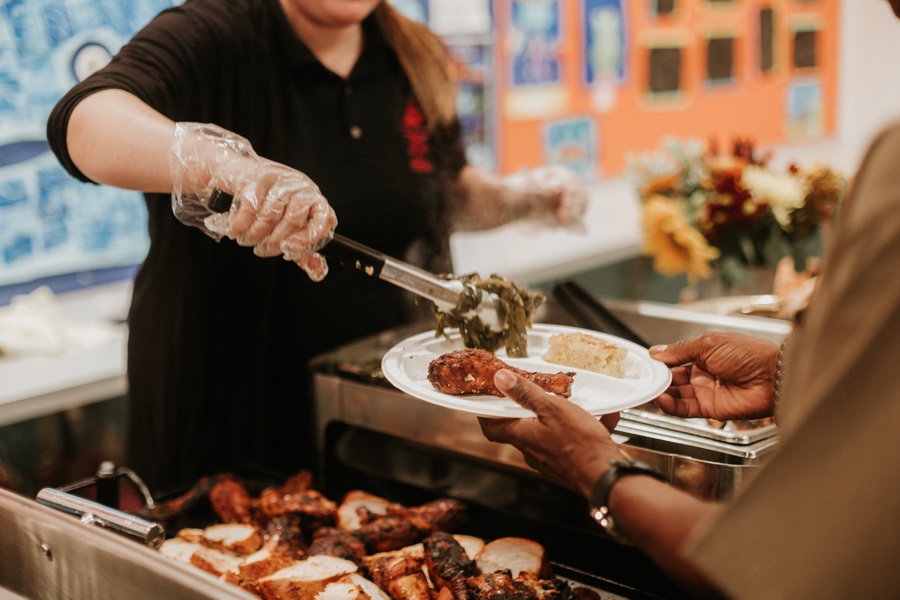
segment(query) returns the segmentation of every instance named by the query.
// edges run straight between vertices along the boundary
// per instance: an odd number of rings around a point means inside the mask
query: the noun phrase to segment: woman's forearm
[[[513,210],[513,199],[509,198],[510,193],[499,176],[475,165],[466,165],[455,182],[453,197],[454,203],[451,209],[451,226],[456,231],[469,231],[489,229],[508,223],[516,218]]]
[[[116,187],[151,192],[170,192],[172,188],[169,166],[169,155],[175,124],[131,94],[121,90],[109,89],[92,94],[81,101],[72,112],[67,129],[67,143],[69,155],[77,167],[88,177],[95,182]]]
[[[584,183],[575,173],[563,166],[553,165],[526,170],[502,178],[475,165],[467,165],[456,180],[451,202],[451,226],[458,231],[488,229],[531,216],[552,216],[555,221],[564,226],[579,222],[587,207],[589,199]]]

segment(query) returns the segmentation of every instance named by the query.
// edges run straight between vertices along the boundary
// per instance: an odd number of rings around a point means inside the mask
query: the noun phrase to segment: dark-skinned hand
[[[668,365],[672,373],[672,385],[654,401],[665,413],[681,417],[701,417],[724,421],[732,419],[751,419],[771,416],[773,412],[774,381],[779,348],[771,342],[743,334],[735,333],[712,332],[690,339],[650,348],[650,356]]]
[[[493,380],[500,391],[537,416],[529,418],[478,418],[487,440],[510,444],[522,452],[526,463],[549,479],[585,497],[589,496],[592,486],[607,469],[609,460],[624,457],[609,433],[618,421],[618,413],[604,416],[599,420],[568,399],[550,394],[533,383],[509,370],[500,369]]]

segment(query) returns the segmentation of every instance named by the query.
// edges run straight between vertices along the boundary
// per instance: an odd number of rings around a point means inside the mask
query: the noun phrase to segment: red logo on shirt
[[[434,165],[429,157],[430,151],[430,135],[425,125],[425,120],[420,108],[414,100],[409,99],[402,121],[402,132],[407,141],[407,149],[411,171],[417,173],[430,173],[434,171]]]

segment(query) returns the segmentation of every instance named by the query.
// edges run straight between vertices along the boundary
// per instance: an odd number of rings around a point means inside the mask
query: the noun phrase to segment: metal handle
[[[580,326],[589,328],[604,333],[608,333],[635,343],[648,349],[651,344],[615,315],[598,299],[594,297],[576,283],[569,281],[564,281],[557,284],[553,291],[554,296],[560,303],[576,320]]]
[[[328,244],[317,251],[328,259],[334,260],[344,266],[357,269],[367,275],[380,278],[385,265],[389,258],[385,255],[373,249],[335,233],[333,238]]]
[[[119,477],[126,477],[141,495],[146,508],[152,510],[155,506],[155,502],[149,489],[141,478],[132,470],[126,467],[118,467],[111,461],[104,461],[99,467],[95,476],[86,478],[55,488],[63,492],[74,492],[93,485],[97,486],[97,500],[101,505],[114,507],[119,505]]]
[[[80,517],[81,521],[86,524],[92,524],[124,534],[137,539],[150,547],[157,548],[165,541],[165,529],[160,525],[86,499],[51,488],[44,488],[39,491],[36,498],[38,502],[46,506]]]
[[[370,276],[379,277],[388,257],[381,253],[364,245],[349,239],[339,234],[335,234],[333,240],[318,251],[324,256],[345,266],[359,270]],[[217,213],[223,213],[230,210],[233,200],[233,195],[215,187],[207,202],[209,209]]]
[[[207,203],[208,208],[214,212],[219,213],[227,212],[230,208],[233,202],[233,195],[226,192],[218,188],[215,188],[212,193]]]
[[[381,279],[424,297],[436,303],[445,310],[456,306],[459,301],[460,290],[450,281],[440,279],[433,274],[401,261],[396,260],[372,248],[338,234],[334,234],[333,239],[318,251],[321,255],[346,267],[353,268],[367,275]],[[233,195],[216,188],[212,193],[207,203],[211,211],[221,213],[229,211],[233,201]]]

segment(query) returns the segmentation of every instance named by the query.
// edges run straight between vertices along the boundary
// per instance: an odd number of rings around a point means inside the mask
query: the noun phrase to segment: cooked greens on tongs
[[[529,291],[509,280],[493,274],[487,279],[481,279],[477,273],[449,279],[461,285],[460,299],[456,306],[448,307],[436,303],[434,309],[436,316],[436,334],[445,334],[445,328],[455,328],[459,330],[465,345],[472,348],[481,348],[493,352],[504,346],[509,357],[527,357],[527,330],[532,324],[532,317],[545,298],[542,294]]]
[[[494,351],[504,346],[509,357],[527,357],[527,328],[531,326],[531,317],[544,300],[543,294],[529,292],[510,281],[496,275],[483,280],[476,273],[459,277],[445,276],[440,277],[341,236],[335,233],[334,239],[320,250],[325,257],[413,292],[433,303],[436,320],[436,335],[442,335],[447,328],[458,329],[466,346]]]

